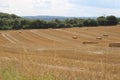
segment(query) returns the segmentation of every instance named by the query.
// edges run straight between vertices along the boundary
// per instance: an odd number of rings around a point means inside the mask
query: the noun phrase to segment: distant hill
[[[57,19],[60,20],[70,19],[77,18],[81,18],[85,19],[90,18],[94,18],[95,19],[97,17],[69,17],[57,16],[23,16],[23,18],[31,19],[35,19],[46,20],[48,21]]]
[[[23,16],[23,18],[32,19],[37,19],[44,20],[48,20],[48,21],[57,19],[62,20],[69,19],[67,18],[71,19],[76,17],[68,17],[56,16]]]

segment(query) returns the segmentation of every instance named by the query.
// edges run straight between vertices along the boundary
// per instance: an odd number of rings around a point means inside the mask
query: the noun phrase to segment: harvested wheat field
[[[99,27],[83,28],[75,28],[53,29],[48,29],[22,30],[0,31],[0,80],[120,80],[120,43],[120,26],[114,26],[110,27]],[[112,43],[118,43],[118,46],[110,46],[108,45]]]

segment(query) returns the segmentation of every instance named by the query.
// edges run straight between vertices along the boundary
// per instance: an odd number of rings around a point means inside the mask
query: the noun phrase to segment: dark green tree
[[[108,25],[117,25],[118,23],[118,19],[114,16],[110,15],[112,16],[107,16],[106,18],[108,22]]]
[[[108,22],[106,18],[107,17],[101,16],[97,18],[98,24],[104,26],[108,25]]]
[[[21,29],[21,28],[19,20],[15,20],[13,24],[13,29],[17,29],[15,30],[20,29]]]
[[[86,21],[85,19],[83,23],[84,25],[85,26],[98,26],[98,22],[96,20],[92,19],[86,19]]]

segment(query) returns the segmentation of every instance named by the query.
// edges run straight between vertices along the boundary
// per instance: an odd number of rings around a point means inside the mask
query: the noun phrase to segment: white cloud
[[[23,15],[32,14],[30,15],[34,14],[33,8],[32,5],[32,0],[9,0],[9,5],[10,3],[9,10],[11,13],[15,13],[19,15]]]
[[[9,7],[9,5],[8,0],[0,0],[0,8],[5,8]]]
[[[74,8],[72,13],[75,14],[76,14],[76,16],[94,16],[92,17],[97,16],[109,15],[113,15],[118,16],[120,17],[119,12],[120,14],[120,9],[114,8],[116,9],[111,8],[113,9],[109,8],[102,8],[96,7],[86,6],[74,5],[75,10]],[[79,14],[77,14],[77,13],[78,13]]]
[[[50,0],[33,0],[33,8],[36,10],[43,10],[43,11],[47,10],[51,8],[51,4],[52,5]]]
[[[39,0],[39,1],[41,1],[37,3],[37,7],[34,7],[34,11],[35,9],[36,13],[39,13],[43,15],[57,15],[55,16],[59,15],[62,16],[66,15],[67,11],[71,8],[71,4],[69,4],[68,0],[62,0],[64,1],[58,0],[41,0],[43,1]],[[35,3],[34,5],[36,5]],[[38,1],[38,0],[37,0],[37,1]]]
[[[120,5],[120,0],[91,0],[93,1],[89,0],[68,0],[72,3],[78,5],[88,6],[92,7],[103,8],[111,8],[115,9],[115,8],[119,9],[120,7],[119,3]]]
[[[88,3],[87,1],[91,1],[89,0],[86,1],[85,5],[83,5],[81,4],[85,2],[82,2],[82,0],[79,1],[77,0],[72,1],[74,0],[0,0],[0,12],[2,12],[13,13],[21,16],[34,15],[47,15],[64,16],[100,16],[104,14],[109,15],[114,15],[119,16],[120,10],[119,8],[110,8],[110,3],[111,5],[111,0],[109,0],[110,2],[109,6],[108,6],[109,8],[104,8],[108,5],[101,7],[96,7],[94,2]],[[94,3],[94,6],[91,6],[91,4],[92,4]],[[99,5],[100,6],[101,6],[103,2]],[[106,4],[107,2],[108,4],[108,0],[107,0]],[[76,3],[72,3],[74,2],[76,1]],[[95,2],[97,1],[95,0],[94,0]]]
[[[10,5],[5,9],[4,8],[0,8],[0,11],[9,13],[13,13],[19,15],[29,15],[27,14],[32,15],[34,14],[34,12],[32,4],[32,0],[7,0],[7,2],[4,2],[4,6],[6,4]]]

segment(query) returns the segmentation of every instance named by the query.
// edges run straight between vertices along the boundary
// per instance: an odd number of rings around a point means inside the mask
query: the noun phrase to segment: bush
[[[102,26],[104,26],[108,25],[108,22],[106,18],[107,17],[101,16],[97,18],[98,24]]]
[[[118,23],[118,19],[114,16],[107,16],[107,18],[106,18],[108,22],[108,25],[117,25]]]
[[[86,19],[86,21],[85,19],[83,23],[84,25],[85,26],[98,26],[98,22],[96,20],[92,19]]]

